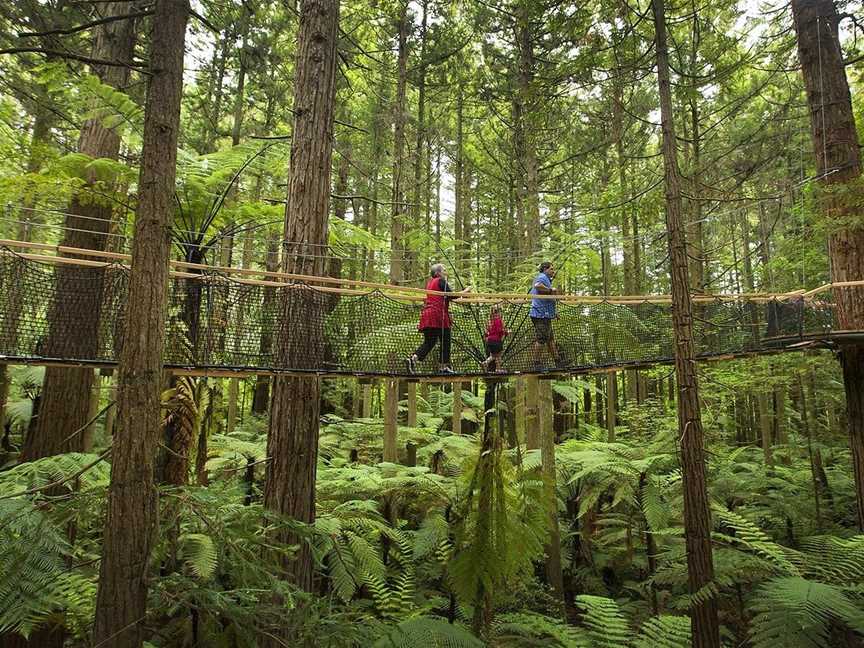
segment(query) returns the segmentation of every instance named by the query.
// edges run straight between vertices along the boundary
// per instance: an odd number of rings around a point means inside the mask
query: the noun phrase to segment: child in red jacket
[[[503,341],[508,333],[503,322],[501,310],[499,306],[493,306],[490,313],[490,319],[487,328],[485,341],[486,343],[486,349],[489,356],[482,364],[485,371],[503,371],[501,363],[501,355],[503,351]]]

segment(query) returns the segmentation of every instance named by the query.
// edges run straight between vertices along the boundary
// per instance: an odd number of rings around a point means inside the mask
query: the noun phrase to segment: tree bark
[[[49,367],[45,371],[40,408],[33,434],[26,436],[20,460],[27,461],[66,452],[84,451],[84,434],[71,435],[88,422],[90,396],[94,383],[94,374],[91,368]],[[58,265],[57,298],[51,307],[45,356],[61,358],[66,357],[91,358],[97,356],[98,333],[105,269]],[[86,191],[99,180],[93,170],[87,174],[85,189],[73,197],[64,221],[65,233],[62,246],[104,250],[113,212],[112,203],[96,199]],[[132,58],[135,41],[135,20],[128,19],[106,23],[96,28],[91,52],[94,59],[129,62]],[[90,119],[83,124],[79,137],[78,150],[91,158],[117,160],[120,148],[120,134],[113,129],[105,128],[100,119]],[[129,83],[130,69],[122,66],[94,66],[93,70],[102,83],[123,91]],[[122,16],[130,13],[133,2],[116,2],[106,6],[105,17]]]
[[[118,364],[118,428],[114,436],[111,478],[107,505],[93,641],[104,648],[140,648],[142,640],[141,623],[146,617],[147,573],[157,517],[157,499],[154,484],[154,461],[161,423],[162,356],[167,295],[170,228],[173,211],[186,23],[190,10],[188,0],[156,0],[154,12],[141,164],[138,211],[136,221],[126,321],[136,325],[125,334]]]
[[[700,407],[693,335],[692,300],[689,288],[689,274],[686,239],[682,219],[682,203],[671,95],[664,0],[653,0],[652,7],[655,29],[656,56],[661,114],[666,214],[672,295],[673,324],[675,345],[675,371],[678,390],[678,419],[680,440],[680,456],[684,486],[684,520],[690,593],[695,595],[714,580],[711,538],[712,527],[707,489],[704,449],[704,438]],[[720,648],[717,602],[713,595],[702,596],[691,608],[691,629],[694,648]]]
[[[283,266],[287,272],[314,275],[324,274],[324,262],[315,251],[327,242],[335,94],[336,50],[339,16],[339,0],[301,0],[294,92],[295,109],[283,250]],[[267,451],[271,460],[268,465],[264,493],[264,508],[307,524],[315,521],[315,489],[320,403],[320,384],[317,378],[280,376],[274,378]],[[325,353],[321,323],[327,300],[308,291],[282,290],[281,317],[288,333],[277,340],[276,359],[287,366],[316,366]],[[311,592],[313,568],[311,547],[283,529],[273,540],[280,544],[300,544],[293,562],[281,562],[287,578],[304,591]],[[279,629],[277,638],[268,637],[262,641],[265,646],[281,645],[288,636],[285,629]],[[302,346],[294,339],[302,336]]]
[[[842,189],[848,186],[851,195],[857,196],[860,191],[854,191],[861,175],[860,151],[850,93],[838,35],[839,18],[833,0],[793,0],[791,4],[800,60],[810,111],[811,132],[819,181],[825,191],[819,202],[823,218],[830,224],[829,249],[832,282],[864,280],[864,227],[851,225],[860,221],[856,199],[843,195]],[[864,531],[864,345],[843,346],[841,359],[846,397],[847,415],[857,503],[858,531]],[[864,287],[834,288],[834,297],[837,328],[844,330],[864,329]]]
[[[392,196],[390,282],[396,285],[404,280],[404,254],[406,249],[403,240],[405,224],[404,217],[406,212],[404,183],[405,159],[406,96],[408,51],[407,42],[409,28],[408,19],[408,1],[401,4],[398,22],[398,52],[397,61],[398,71],[395,103],[394,104],[394,139]]]

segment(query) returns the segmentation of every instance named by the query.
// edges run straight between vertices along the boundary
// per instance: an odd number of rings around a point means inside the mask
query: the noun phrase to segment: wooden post
[[[352,418],[355,419],[360,418],[362,410],[362,386],[359,380],[355,380],[352,401]]]
[[[607,393],[606,398],[607,410],[606,423],[608,434],[608,443],[614,443],[616,439],[616,419],[617,397],[617,372],[611,372],[607,374]]]
[[[367,419],[372,417],[372,386],[370,382],[365,382],[362,386],[363,397],[362,410],[362,417]]]
[[[555,454],[552,387],[550,379],[539,381],[534,378],[538,394],[537,404],[538,410],[539,428],[541,459],[541,469],[544,486],[544,498],[549,509],[549,538],[545,549],[546,559],[545,569],[547,581],[556,599],[563,605],[563,579],[561,561],[560,535],[557,510]]]
[[[410,427],[416,427],[417,423],[417,382],[407,382],[407,425]]]
[[[515,429],[514,433],[518,443],[524,442],[526,435],[526,423],[527,419],[526,402],[526,378],[519,377],[515,379],[514,400],[514,425]]]
[[[768,410],[768,394],[761,390],[757,396],[759,425],[761,434],[761,440],[765,463],[769,467],[773,466],[773,460],[771,440],[772,426],[772,422]]]
[[[384,427],[383,461],[394,463],[398,460],[397,445],[397,436],[398,428],[397,424],[398,408],[398,380],[394,379],[387,379],[385,386]]]
[[[540,447],[539,413],[539,381],[537,376],[530,376],[525,379],[525,398],[526,402],[525,413],[525,442],[528,449],[536,449]]]
[[[453,434],[457,435],[461,434],[462,410],[462,401],[461,396],[462,386],[462,382],[454,382],[452,388],[452,394],[453,398],[452,405],[452,423],[451,427]]]

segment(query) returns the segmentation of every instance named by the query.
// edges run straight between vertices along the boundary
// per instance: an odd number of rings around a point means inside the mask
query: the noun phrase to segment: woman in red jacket
[[[417,369],[417,363],[423,361],[440,340],[440,351],[439,356],[440,370],[445,373],[454,373],[450,365],[451,343],[451,322],[449,312],[449,302],[458,296],[427,293],[422,311],[418,328],[423,333],[423,342],[411,356],[406,359],[406,365],[409,373],[415,373]],[[430,271],[430,278],[426,285],[426,290],[442,293],[453,293],[452,289],[446,279],[446,270],[442,264],[438,263],[431,266]],[[471,287],[466,287],[462,292],[468,292]]]

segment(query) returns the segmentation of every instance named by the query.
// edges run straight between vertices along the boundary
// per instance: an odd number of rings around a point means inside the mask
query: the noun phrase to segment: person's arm
[[[444,278],[439,278],[439,290],[442,292],[452,293],[454,292],[452,288],[449,284]],[[457,299],[461,293],[462,294],[467,293],[471,291],[471,286],[465,288],[459,293],[455,294],[452,296],[447,295],[446,299],[450,300]]]
[[[537,291],[538,294],[554,294],[556,293],[555,289],[551,286],[551,282],[548,284],[541,281],[535,281],[534,287]]]

